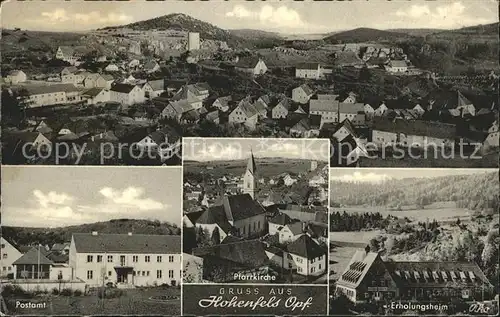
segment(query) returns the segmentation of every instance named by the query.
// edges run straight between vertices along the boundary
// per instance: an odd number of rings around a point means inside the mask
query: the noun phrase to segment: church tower
[[[251,155],[247,163],[247,165],[245,173],[243,177],[243,193],[248,193],[254,199],[255,199],[255,195],[257,191],[257,170],[253,154],[251,151]]]

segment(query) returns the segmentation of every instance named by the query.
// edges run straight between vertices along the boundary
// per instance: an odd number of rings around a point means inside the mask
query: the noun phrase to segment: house
[[[84,86],[85,79],[89,76],[93,74],[84,70],[77,70],[75,72],[61,76],[61,79],[62,83],[70,84],[74,84],[76,86]]]
[[[100,88],[92,88],[87,90],[82,93],[82,97],[87,98],[87,103],[90,105],[94,105],[100,103],[104,103],[110,101],[110,92],[108,89]]]
[[[438,122],[426,121],[419,120],[407,121],[402,119],[390,120],[383,118],[374,121],[372,129],[372,142],[380,144],[389,145],[397,144],[409,147],[417,147],[440,146],[451,147],[455,142],[455,138],[457,135],[457,129],[455,125]]]
[[[156,80],[151,80],[144,84],[143,89],[146,98],[150,99],[158,97],[164,92],[165,92],[164,84],[164,80],[163,79],[160,79]]]
[[[51,269],[54,263],[49,259],[47,257],[47,252],[43,246],[39,245],[38,247],[34,247],[22,255],[12,263],[14,270],[14,279],[30,279],[51,280]]]
[[[110,90],[110,101],[121,103],[123,105],[131,106],[130,105],[143,103],[145,100],[144,95],[144,91],[136,85],[124,84],[114,84]]]
[[[499,147],[499,129],[498,122],[496,119],[488,130],[488,134],[486,138],[483,143],[483,147],[486,149],[497,147]]]
[[[3,237],[0,237],[1,255],[1,268],[0,275],[2,278],[10,275],[14,278],[15,270],[13,263],[21,257],[22,255],[21,251],[11,243]]]
[[[475,116],[476,114],[476,109],[473,103],[465,96],[458,90],[456,91],[447,91],[439,90],[434,92],[432,96],[428,96],[428,101],[431,109],[434,109],[440,111],[449,111],[454,117]]]
[[[391,60],[385,67],[386,71],[393,73],[404,73],[408,71],[408,65],[406,61],[404,60]]]
[[[20,83],[26,82],[27,78],[27,75],[21,70],[14,70],[9,72],[6,78],[6,82],[14,85]]]
[[[38,107],[55,105],[60,104],[76,103],[84,101],[81,97],[80,90],[72,84],[56,84],[52,85],[38,85],[24,86],[24,89],[26,89],[28,96],[28,101],[29,107]]]
[[[120,70],[118,66],[115,64],[111,63],[107,65],[104,69],[105,71],[110,72],[118,72]]]
[[[279,231],[279,241],[282,245],[283,244],[294,241],[295,240],[303,234],[305,230],[305,223],[303,223],[299,221],[295,221],[284,226]]]
[[[316,80],[320,78],[321,76],[321,68],[319,63],[306,63],[295,67],[295,77],[297,78],[316,79]]]
[[[78,71],[78,68],[75,66],[69,66],[62,69],[61,74],[60,73],[61,78],[66,75],[72,74]]]
[[[291,218],[291,217],[284,213],[277,213],[277,214],[272,217],[272,218],[268,219],[268,234],[271,235],[279,234],[281,230],[282,230],[284,226],[297,222]]]
[[[288,115],[289,112],[291,108],[291,106],[290,102],[288,98],[282,98],[271,110],[273,120],[274,119],[285,119]]]
[[[289,255],[288,260],[289,267],[296,270],[297,274],[307,276],[321,276],[326,272],[327,266],[327,249],[322,247],[307,234],[303,234],[287,245],[286,250]]]
[[[103,88],[110,89],[113,82],[114,82],[114,78],[110,75],[106,74],[102,74],[94,73],[93,74],[89,74],[84,80],[82,85],[86,88]]]
[[[265,63],[262,59],[255,57],[242,57],[244,58],[239,58],[238,62],[235,65],[235,70],[253,75],[260,75],[266,73],[268,69]]]
[[[207,83],[198,83],[192,84],[182,86],[180,90],[171,98],[176,101],[183,100],[187,100],[192,105],[194,109],[198,109],[203,106],[202,102],[209,97],[209,93],[210,87]]]
[[[420,115],[418,116],[420,117],[425,113],[425,109],[419,104],[418,104],[413,107],[413,110]]]
[[[135,68],[139,66],[140,65],[140,61],[137,59],[131,59],[133,60],[129,60],[131,61],[127,64],[128,68]]]
[[[208,112],[205,116],[205,120],[210,121],[216,124],[219,124],[220,122],[220,117],[219,110],[213,110],[215,111]]]
[[[309,180],[309,186],[312,187],[320,187],[325,185],[328,183],[326,178],[322,175],[319,174],[314,176]]]
[[[250,129],[255,129],[257,123],[259,118],[259,113],[257,109],[249,102],[243,99],[234,110],[229,114],[228,119],[229,124],[242,123]]]
[[[225,97],[220,97],[215,100],[212,104],[212,108],[213,107],[223,112],[227,112],[229,109],[229,104],[232,100],[232,96],[223,96]]]
[[[338,145],[341,148],[337,149],[340,151],[338,159],[342,160],[341,165],[344,166],[352,166],[358,162],[359,158],[364,157],[370,157],[364,145],[358,136],[350,120],[346,119],[333,129],[332,136],[335,141],[334,145]],[[333,153],[338,150],[332,149]]]
[[[336,122],[340,122],[346,119],[348,119],[356,125],[362,125],[365,123],[365,119],[364,104],[360,103],[345,103],[330,99],[311,99],[309,113],[312,114],[321,115],[321,126],[326,123]]]
[[[313,138],[319,136],[320,131],[321,119],[321,115],[309,115],[309,116],[302,118],[295,124],[290,128],[290,135],[299,137],[308,138]]]
[[[83,46],[59,46],[56,52],[55,58],[61,60],[65,61],[72,65],[76,65],[86,52],[88,50],[87,47]]]
[[[388,300],[426,301],[433,300],[437,297],[454,298],[468,301],[483,300],[488,294],[492,297],[493,287],[476,263],[460,262],[444,262],[440,261],[430,262],[421,261],[417,262],[383,261],[378,253],[367,250],[357,250],[336,283],[335,294],[343,294],[353,303],[384,302]]]
[[[69,254],[70,248],[71,243],[69,242],[65,243],[54,243],[50,250],[52,252],[54,252],[62,254]]]
[[[194,256],[203,258],[203,280],[215,283],[235,282],[240,280],[237,279],[238,273],[245,274],[251,274],[255,273],[259,276],[269,275],[269,268],[270,262],[266,254],[265,247],[261,241],[257,240],[243,240],[230,243],[225,243],[203,248],[195,248],[192,252]]]
[[[389,110],[389,108],[384,104],[386,103],[382,103],[374,112],[374,116],[381,117],[385,115]]]
[[[371,105],[367,104],[365,104],[364,107],[365,118],[368,120],[371,120],[374,116],[375,110]]]
[[[36,124],[34,130],[33,128],[33,132],[38,132],[43,134],[47,133],[51,133],[53,131],[47,123],[43,120],[41,120]]]
[[[163,161],[179,153],[181,142],[179,134],[172,128],[168,126],[166,126],[147,135],[133,144],[133,146],[141,149],[154,150],[154,152],[158,153]]]
[[[22,131],[20,132],[15,132],[11,134],[6,134],[5,139],[11,140],[16,144],[19,149],[26,150],[35,150],[41,152],[39,153],[50,152],[52,149],[52,142],[43,134],[37,131],[31,132]]]
[[[148,73],[152,73],[156,72],[160,70],[160,66],[157,62],[153,60],[149,60],[144,64],[143,69],[145,71]]]
[[[324,222],[311,222],[307,223],[306,228],[306,234],[310,236],[313,240],[319,244],[323,243],[323,244],[327,245],[329,242],[329,237],[328,228],[329,230],[328,221],[328,214],[322,213],[321,214],[325,215],[325,219],[326,218]],[[321,213],[317,213],[317,215],[319,214]]]
[[[271,99],[269,95],[262,95],[257,99],[256,103],[260,103],[266,107],[264,108],[269,108],[271,104]]]
[[[195,110],[192,103],[191,103],[187,100],[181,100],[177,101],[170,101],[165,107],[162,111],[160,115],[163,118],[172,118],[180,122],[184,114],[190,111]]]
[[[355,93],[351,92],[350,92],[346,98],[344,99],[343,103],[349,103],[353,104],[356,103],[357,97]]]
[[[72,235],[69,257],[69,264],[73,269],[74,276],[85,281],[87,285],[96,287],[109,283],[131,287],[138,286],[149,286],[166,284],[171,285],[178,285],[182,278],[181,247],[181,237],[177,235],[151,235],[130,233],[126,234],[106,234],[93,232],[89,233],[76,233]]]
[[[301,86],[297,87],[292,90],[292,100],[295,102],[299,103],[304,104],[308,103],[310,98],[313,96],[314,92],[307,84],[302,84]]]
[[[290,174],[286,174],[283,178],[284,183],[286,186],[290,186],[296,183],[297,181],[297,179],[292,177]]]

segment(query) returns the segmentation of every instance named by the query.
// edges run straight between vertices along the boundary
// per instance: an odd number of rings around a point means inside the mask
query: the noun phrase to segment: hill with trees
[[[450,176],[431,178],[412,178],[397,180],[393,179],[380,183],[370,183],[331,181],[330,186],[331,203],[352,206],[366,205],[394,207],[408,205],[415,205],[425,208],[425,206],[435,202],[454,201],[457,207],[480,211],[497,212],[499,205],[499,182],[497,172],[469,175]]]
[[[39,244],[52,246],[55,243],[69,242],[73,233],[90,233],[94,231],[101,233],[125,234],[129,232],[137,234],[175,235],[180,235],[180,229],[177,225],[166,222],[161,222],[157,220],[121,219],[116,219],[108,221],[54,228],[46,228],[16,227],[2,226],[2,236],[11,242],[18,246],[37,245]]]
[[[389,31],[381,30],[370,28],[357,28],[355,29],[341,32],[328,36],[323,39],[325,42],[333,44],[350,43],[374,42],[381,41],[395,41],[399,40],[413,37],[406,33],[400,32]]]

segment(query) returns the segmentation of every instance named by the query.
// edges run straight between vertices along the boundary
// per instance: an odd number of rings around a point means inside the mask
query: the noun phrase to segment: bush
[[[97,293],[98,298],[102,299],[104,294],[104,298],[108,299],[113,298],[117,298],[121,297],[124,293],[122,290],[113,288],[104,288],[100,287]]]
[[[59,295],[59,290],[57,288],[53,288],[51,292],[53,295]]]
[[[19,285],[14,285],[8,284],[3,287],[2,295],[7,298],[11,297],[22,296],[28,295],[28,293],[22,289]]]
[[[75,296],[81,296],[82,295],[82,291],[78,290],[75,290],[73,294]]]
[[[60,293],[61,295],[66,296],[70,296],[74,293],[73,292],[71,289],[67,288],[63,289]]]

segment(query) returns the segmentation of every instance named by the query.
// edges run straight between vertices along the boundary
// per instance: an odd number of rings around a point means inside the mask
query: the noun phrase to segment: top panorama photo
[[[499,42],[497,1],[479,0],[389,2],[376,0],[359,2],[168,2],[33,2],[9,2],[3,4],[1,47],[2,159],[3,164],[82,165],[180,165],[183,137],[225,137],[326,138],[331,140],[331,167],[497,167],[499,153],[498,110]]]

